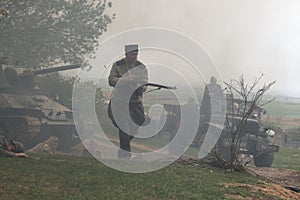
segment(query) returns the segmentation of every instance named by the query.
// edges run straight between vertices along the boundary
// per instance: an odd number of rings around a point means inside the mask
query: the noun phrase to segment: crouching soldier
[[[1,155],[12,157],[28,157],[28,155],[24,153],[23,143],[22,145],[22,143],[11,140],[9,143],[7,142],[4,136],[0,135],[0,155],[3,156]]]

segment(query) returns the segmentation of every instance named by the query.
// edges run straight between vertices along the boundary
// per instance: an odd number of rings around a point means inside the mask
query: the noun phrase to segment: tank
[[[267,127],[264,127],[261,121],[261,117],[267,112],[263,108],[256,106],[245,123],[243,129],[238,132],[238,137],[240,138],[240,142],[238,150],[238,154],[248,155],[253,157],[254,164],[258,167],[271,167],[274,159],[274,154],[279,151],[279,145],[275,144],[272,142],[275,132]],[[243,100],[239,99],[234,99],[230,97],[227,97],[227,104],[226,121],[220,138],[217,145],[221,158],[228,161],[231,157],[230,148],[231,148],[230,143],[232,140],[232,124],[240,124],[244,117],[243,109],[250,110],[250,107],[255,104],[251,101],[244,102]],[[238,109],[233,109],[234,105],[236,105]],[[231,122],[231,126],[229,125]]]
[[[72,110],[62,105],[56,100],[43,95],[36,85],[35,76],[48,73],[79,68],[80,68],[81,64],[63,66],[45,69],[33,70],[13,65],[8,65],[0,64],[0,134],[5,136],[9,140],[21,141],[24,145],[25,149],[28,149],[52,136],[57,136],[59,140],[58,150],[66,150],[79,140],[76,136],[77,135],[73,119]]]

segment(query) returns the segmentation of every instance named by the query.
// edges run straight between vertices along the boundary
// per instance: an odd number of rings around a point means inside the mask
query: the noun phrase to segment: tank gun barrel
[[[3,68],[0,64],[0,84],[1,82],[0,88],[21,88],[32,89],[36,84],[34,77],[38,75],[61,71],[74,69],[79,68],[83,65],[80,64],[74,64],[70,65],[60,66],[56,67],[43,69],[34,70],[26,68],[22,68],[14,66],[10,66]]]
[[[56,67],[43,69],[35,70],[32,71],[32,74],[35,75],[44,74],[54,72],[68,70],[79,68],[81,67],[81,64],[75,64],[71,65],[68,65]]]

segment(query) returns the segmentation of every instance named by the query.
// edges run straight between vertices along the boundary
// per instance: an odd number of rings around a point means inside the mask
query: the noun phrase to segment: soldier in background
[[[0,135],[0,155],[4,155],[10,157],[28,157],[28,155],[24,153],[24,148],[22,143],[21,142],[17,142],[12,140],[8,143],[5,138],[4,136]]]
[[[205,86],[203,97],[200,108],[200,115],[201,113],[204,117],[205,115],[205,122],[209,122],[211,118],[211,114],[214,113],[214,110],[212,110],[212,103],[220,101],[223,97],[223,91],[220,85],[218,83],[217,85],[217,80],[213,75],[210,80],[210,83]],[[217,109],[222,107],[222,105],[213,105],[216,107],[213,109]]]
[[[212,114],[219,114],[223,113],[225,109],[224,102],[224,96],[223,91],[220,85],[218,83],[217,85],[217,80],[213,75],[210,79],[210,83],[206,84],[200,107],[200,120],[198,130],[193,142],[192,141],[192,146],[193,146],[197,147],[201,145],[203,139],[204,139],[205,135],[208,130],[209,126],[209,122],[211,122],[211,118]]]
[[[146,89],[146,87],[141,85],[148,82],[148,73],[145,65],[141,62],[137,60],[138,54],[138,45],[125,45],[125,57],[118,61],[114,63],[112,67],[109,75],[108,80],[110,86],[114,87],[112,94],[111,100],[118,103],[115,104],[113,109],[118,111],[118,116],[113,116],[111,102],[109,103],[108,112],[109,117],[114,125],[119,129],[120,148],[118,152],[118,158],[131,158],[131,153],[130,155],[131,149],[130,142],[133,138],[133,135],[137,134],[137,126],[141,126],[145,122],[145,117],[144,108],[142,103],[143,93]],[[139,88],[132,93],[134,94],[130,94],[132,88]],[[132,120],[128,119],[128,107],[129,109],[129,114]],[[118,125],[115,118],[122,119],[118,121]],[[134,125],[132,121],[135,123]]]

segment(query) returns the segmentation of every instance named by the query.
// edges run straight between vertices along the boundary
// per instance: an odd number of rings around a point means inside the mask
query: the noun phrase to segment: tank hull
[[[0,134],[5,136],[9,140],[14,140],[22,142],[27,150],[28,149],[52,136],[57,136],[59,139],[59,143],[58,150],[64,150],[69,148],[77,141],[77,134],[71,110],[70,110],[57,102],[43,95],[28,95],[30,96],[11,94],[2,94],[0,96],[2,101],[0,109]]]

